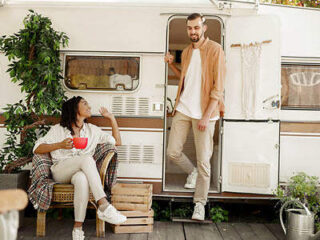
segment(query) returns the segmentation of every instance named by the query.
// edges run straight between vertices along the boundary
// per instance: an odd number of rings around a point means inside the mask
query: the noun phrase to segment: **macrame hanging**
[[[251,119],[255,118],[255,115],[257,111],[257,97],[259,93],[260,71],[260,63],[261,49],[262,43],[256,43],[252,44],[240,44],[241,54],[241,71],[242,77],[241,75],[242,81],[242,99],[241,97],[242,105],[242,112],[245,119]]]

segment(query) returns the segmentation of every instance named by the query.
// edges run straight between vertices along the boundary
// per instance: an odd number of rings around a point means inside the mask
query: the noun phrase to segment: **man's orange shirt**
[[[205,40],[199,48],[200,52],[201,60],[201,82],[202,80],[201,89],[201,106],[202,114],[204,114],[209,104],[211,98],[218,100],[218,106],[213,112],[210,117],[211,118],[218,116],[223,117],[225,109],[223,95],[224,97],[224,88],[226,69],[225,59],[224,52],[220,44],[217,43],[206,38]],[[193,48],[192,44],[191,44],[183,50],[181,60],[181,75],[174,109],[173,114],[179,102],[180,96],[183,90],[184,86],[184,81],[189,65],[192,54]]]

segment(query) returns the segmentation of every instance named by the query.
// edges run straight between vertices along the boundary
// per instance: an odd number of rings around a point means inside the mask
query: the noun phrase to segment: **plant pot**
[[[0,175],[0,190],[7,189],[21,189],[25,191],[27,191],[28,180],[30,171],[28,170],[22,170],[21,172],[17,173],[12,173],[8,174],[2,173]],[[19,227],[23,226],[24,220],[24,210],[20,210],[22,211],[19,211]]]

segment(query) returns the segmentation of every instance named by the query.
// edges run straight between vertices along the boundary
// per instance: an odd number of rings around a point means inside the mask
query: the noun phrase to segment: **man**
[[[204,17],[198,13],[194,13],[187,17],[187,33],[192,43],[183,50],[181,60],[181,71],[174,66],[173,61],[173,56],[167,53],[165,59],[171,69],[180,79],[175,106],[173,112],[174,115],[170,133],[167,151],[168,158],[179,166],[184,171],[189,174],[184,188],[195,188],[194,201],[195,205],[192,219],[197,220],[204,220],[205,212],[204,207],[207,201],[207,197],[210,185],[210,161],[213,150],[213,139],[215,124],[219,117],[223,117],[224,110],[223,95],[224,90],[225,62],[223,49],[219,44],[204,37],[204,34],[207,29]],[[197,169],[182,151],[189,131],[192,126],[196,150],[197,162]]]

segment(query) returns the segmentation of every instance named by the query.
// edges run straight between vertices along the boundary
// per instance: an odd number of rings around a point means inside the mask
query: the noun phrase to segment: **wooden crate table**
[[[153,219],[154,213],[151,208],[152,202],[152,184],[131,184],[117,183],[112,189],[112,194],[111,201],[114,207],[127,217],[127,221],[120,225],[114,225],[113,229],[115,233],[138,233],[153,232]]]

